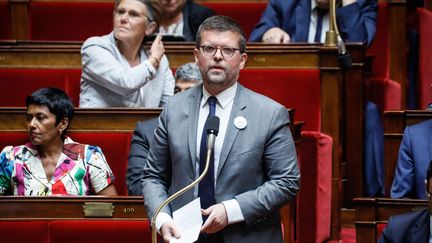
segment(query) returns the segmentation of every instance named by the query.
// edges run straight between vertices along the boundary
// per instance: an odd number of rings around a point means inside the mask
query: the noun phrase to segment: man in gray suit
[[[201,135],[207,116],[213,113],[212,102],[207,102],[217,97],[215,113],[220,119],[220,125],[214,148],[214,172],[205,176],[214,180],[213,195],[214,204],[203,208],[202,213],[207,218],[202,227],[199,242],[282,242],[279,208],[294,199],[299,187],[299,172],[294,143],[288,126],[289,120],[287,109],[273,100],[247,89],[238,83],[240,70],[245,66],[247,58],[245,33],[231,18],[223,16],[214,16],[207,19],[198,30],[194,55],[203,77],[203,84],[171,97],[161,114],[144,172],[143,188],[144,202],[149,218],[153,217],[156,210],[167,197],[189,184],[199,176]],[[174,237],[178,238],[180,234],[170,214],[199,196],[203,203],[204,197],[201,190],[201,184],[172,201],[157,217],[156,226],[166,243]]]

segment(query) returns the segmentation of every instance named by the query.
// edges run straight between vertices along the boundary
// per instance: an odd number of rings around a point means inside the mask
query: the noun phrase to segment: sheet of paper
[[[174,212],[173,213],[173,219],[181,234],[181,236],[179,239],[173,238],[169,243],[190,243],[195,242],[198,238],[203,221],[202,219],[200,202],[200,198],[197,198]]]

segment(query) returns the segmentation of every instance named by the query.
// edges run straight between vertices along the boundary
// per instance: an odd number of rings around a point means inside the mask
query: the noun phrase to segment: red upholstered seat
[[[381,112],[388,110],[400,110],[401,106],[401,85],[397,82],[387,78],[368,78],[366,85],[367,85],[368,99],[376,104],[379,108]]]
[[[376,224],[376,236],[377,236],[376,240],[378,241],[380,238],[384,229],[387,225],[386,223],[380,223]]]
[[[69,220],[63,220],[61,221],[54,221],[49,223],[49,235],[50,243],[75,243],[80,242],[103,243],[151,243],[151,232],[149,223],[147,220],[139,221],[133,221],[129,220],[125,221],[103,220]]]
[[[432,101],[432,51],[431,47],[432,33],[432,12],[426,9],[418,9],[419,17],[419,77],[419,81],[417,87],[418,100],[419,108],[422,109],[426,108]]]
[[[110,33],[113,27],[113,18],[114,2],[56,2],[30,1],[29,6],[29,39],[34,40],[56,40],[83,41],[92,36],[104,35]]]
[[[389,25],[388,4],[385,2],[378,2],[377,30],[374,39],[371,45],[366,51],[366,55],[373,58],[372,72],[374,77],[386,78],[389,77],[390,63],[390,59],[389,38]]]
[[[64,90],[71,98],[75,107],[77,107],[79,103],[80,81],[81,69],[60,69],[38,68],[0,68],[0,83],[2,87],[0,94],[0,106],[19,107],[25,106],[25,98],[33,92],[42,87],[56,87]]]
[[[125,180],[126,176],[126,171],[130,146],[131,133],[125,132],[99,132],[95,133],[89,132],[75,132],[70,134],[70,136],[74,141],[86,144],[96,145],[101,148],[116,178],[114,184],[119,195],[127,195],[126,182]],[[15,146],[25,144],[28,140],[28,135],[24,132],[0,132],[0,145],[1,149],[8,145],[13,145]]]
[[[253,29],[260,19],[262,14],[264,11],[267,4],[266,2],[255,2],[251,1],[249,2],[201,2],[200,4],[204,5],[214,10],[217,15],[223,15],[228,16],[232,18],[238,22],[245,32],[245,33],[248,38]]]
[[[30,242],[45,243],[49,243],[48,225],[48,221],[0,221],[0,236],[1,242],[10,243],[21,243],[25,242],[30,243]]]
[[[373,43],[366,51],[366,55],[373,58],[372,67],[372,75],[367,82],[366,90],[367,98],[376,104],[381,112],[388,110],[401,110],[402,90],[399,82],[404,82],[406,80],[401,80],[398,82],[390,79],[390,60],[389,23],[388,4],[385,2],[379,2],[378,5],[377,30]]]
[[[254,91],[267,96],[277,101],[288,108],[295,108],[295,112],[296,120],[306,122],[302,130],[307,130],[320,131],[321,122],[321,105],[320,101],[321,97],[320,73],[318,69],[285,69],[267,68],[263,69],[253,68],[250,68],[241,70],[240,79],[240,83]]]
[[[11,22],[9,8],[9,1],[0,0],[0,39],[10,39],[11,31]]]
[[[332,150],[333,142],[331,137],[323,133],[312,131],[302,131],[302,137],[301,148],[299,157],[300,165],[301,183],[300,190],[298,194],[297,215],[297,228],[298,242],[315,242],[319,243],[324,242],[329,239],[330,235],[331,190],[332,176]]]

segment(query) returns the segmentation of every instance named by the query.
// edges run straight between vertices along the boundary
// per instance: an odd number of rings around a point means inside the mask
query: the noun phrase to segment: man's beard
[[[227,79],[227,74],[224,72],[219,72],[215,73],[211,71],[208,71],[206,75],[207,79],[209,84],[215,84],[213,85],[220,84],[224,83]]]

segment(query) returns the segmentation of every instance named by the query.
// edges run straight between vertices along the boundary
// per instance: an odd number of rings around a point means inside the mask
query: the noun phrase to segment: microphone
[[[212,151],[215,143],[216,136],[218,135],[219,129],[220,120],[219,117],[215,116],[210,116],[212,117],[208,117],[206,122],[205,127],[207,127],[207,154]],[[207,165],[207,160],[206,163]]]
[[[337,47],[339,55],[337,57],[340,64],[342,70],[346,70],[352,67],[352,61],[351,57],[347,51],[344,42],[340,36],[339,32],[337,35]]]
[[[152,243],[157,243],[156,224],[156,219],[162,208],[178,197],[194,187],[198,183],[205,177],[208,171],[209,163],[210,165],[211,156],[214,146],[216,137],[218,134],[220,121],[219,117],[215,116],[211,116],[207,118],[205,125],[207,133],[207,145],[206,162],[205,167],[202,173],[196,180],[191,183],[170,196],[161,204],[155,212],[151,220],[152,236]]]

